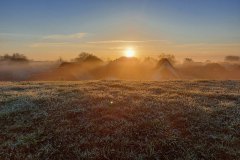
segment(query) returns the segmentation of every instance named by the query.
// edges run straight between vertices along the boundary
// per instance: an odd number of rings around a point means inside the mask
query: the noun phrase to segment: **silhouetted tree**
[[[233,62],[237,62],[240,61],[240,57],[238,56],[233,56],[229,55],[231,56],[226,56],[225,59],[225,61]]]
[[[157,63],[157,60],[154,58],[147,56],[149,57],[145,57],[143,62],[148,63],[154,63],[152,64]]]
[[[184,63],[190,63],[194,62],[193,59],[189,58],[185,58],[184,61]]]
[[[162,53],[163,54],[161,54],[158,56],[159,60],[164,59],[164,58],[169,60],[172,64],[176,63],[176,60],[174,55]]]
[[[74,59],[75,62],[103,62],[101,59],[94,55],[89,53],[83,52],[79,54],[77,58]]]
[[[6,61],[19,62],[28,62],[29,61],[27,57],[25,55],[17,53],[13,53],[12,55],[5,54],[5,55],[0,57],[1,62],[2,61]]]

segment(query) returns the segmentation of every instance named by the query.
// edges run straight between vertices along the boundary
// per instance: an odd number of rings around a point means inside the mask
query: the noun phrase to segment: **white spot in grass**
[[[111,106],[113,103],[113,101],[110,101]]]

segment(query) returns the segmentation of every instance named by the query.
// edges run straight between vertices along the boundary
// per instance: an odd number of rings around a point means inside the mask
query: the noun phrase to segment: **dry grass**
[[[0,82],[0,159],[178,159],[240,159],[240,81],[176,81],[154,82],[110,81],[83,81],[81,82],[21,82],[17,83],[7,82]]]

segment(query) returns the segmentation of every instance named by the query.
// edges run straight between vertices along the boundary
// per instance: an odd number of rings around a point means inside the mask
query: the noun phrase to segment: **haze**
[[[175,55],[176,59],[181,60],[186,57],[190,57],[197,61],[206,61],[204,60],[218,61],[223,60],[227,55],[239,56],[240,52],[240,2],[237,0],[213,0],[209,1],[171,0],[123,0],[119,1],[79,0],[74,0],[70,1],[64,0],[43,0],[39,1],[25,0],[1,0],[0,5],[0,55],[16,53],[22,53],[31,59],[45,61],[50,61],[62,58],[66,60],[71,60],[83,51],[94,54],[104,60],[117,58],[126,55],[126,50],[131,48],[137,58],[142,58],[147,56],[156,57],[162,53]]]

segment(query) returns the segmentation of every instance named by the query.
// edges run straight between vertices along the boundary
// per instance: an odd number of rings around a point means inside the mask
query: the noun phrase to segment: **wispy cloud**
[[[40,35],[23,34],[15,33],[0,33],[0,36],[7,37],[36,37]]]
[[[81,32],[77,33],[71,34],[54,34],[50,35],[42,36],[39,41],[29,45],[29,46],[34,48],[39,47],[74,47],[79,46],[80,42],[81,39],[86,36],[87,33]]]
[[[43,37],[44,40],[68,40],[81,39],[86,36],[87,33],[81,32],[80,33],[68,34],[60,34],[48,35]]]
[[[86,36],[87,34],[88,33],[80,32],[79,33],[69,34],[56,34],[41,36],[43,35],[36,35],[28,34],[12,33],[0,33],[0,36],[5,37],[34,37],[39,38],[45,40],[69,40],[80,39]]]
[[[85,43],[81,43],[65,42],[39,42],[37,43],[33,43],[28,46],[32,48],[37,48],[48,47],[46,48],[51,47],[55,48],[54,47],[60,48],[58,47],[72,47],[76,48],[87,47],[93,47]]]
[[[29,46],[33,48],[42,47],[54,47],[67,46],[70,44],[65,42],[59,43],[51,43],[45,42],[42,42],[38,43],[34,43]]]
[[[0,36],[19,36],[19,34],[7,33],[0,33]],[[22,36],[22,35],[21,34],[21,36]]]
[[[189,44],[180,44],[174,46],[180,48],[193,47],[240,47],[240,43],[193,43]]]
[[[87,43],[94,44],[105,44],[120,43],[142,43],[157,42],[165,42],[165,43],[169,41],[163,40],[149,40],[139,41],[135,41],[121,40],[110,40],[106,41],[91,41]]]

